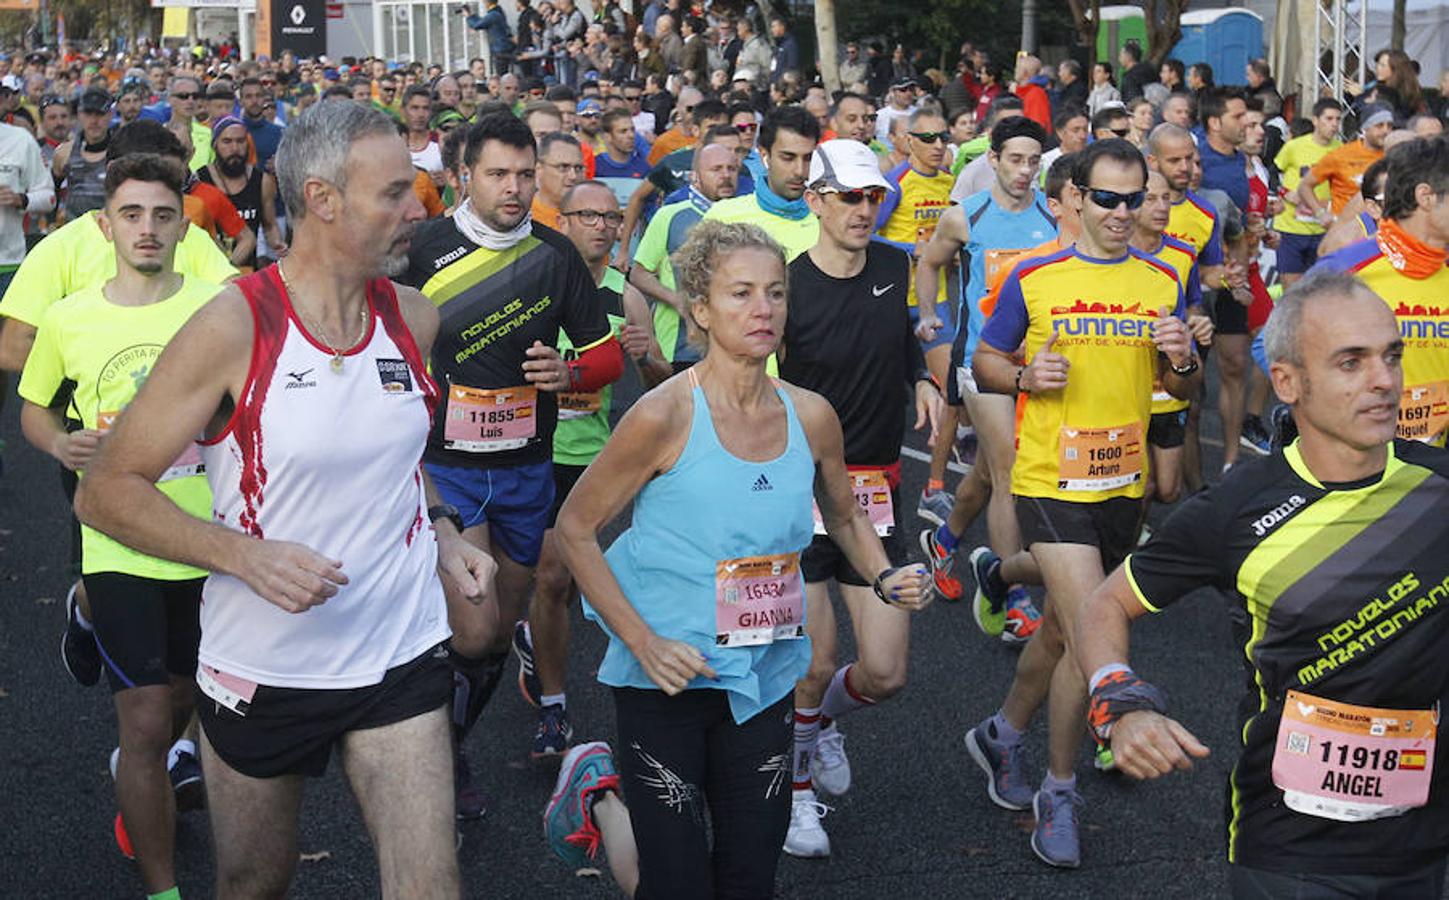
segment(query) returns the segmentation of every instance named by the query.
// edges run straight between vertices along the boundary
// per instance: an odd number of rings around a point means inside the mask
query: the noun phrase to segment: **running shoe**
[[[205,804],[205,792],[202,769],[199,761],[195,755],[184,751],[177,754],[176,760],[168,769],[168,775],[175,797],[177,811],[189,811],[202,808]]]
[[[952,573],[954,562],[954,556],[941,547],[937,538],[937,528],[922,530],[919,537],[919,543],[932,568],[932,575],[936,590],[943,600],[957,602],[962,598],[964,591],[962,583]]]
[[[978,443],[976,434],[974,430],[963,432],[959,430],[952,449],[955,460],[962,466],[968,468],[973,467],[978,450]]]
[[[455,776],[455,817],[460,820],[476,820],[481,818],[487,813],[487,806],[482,790],[474,785],[471,769],[466,754],[459,748],[455,748],[454,754]]]
[[[1080,864],[1080,851],[1077,810],[1084,800],[1075,790],[1042,791],[1035,793],[1033,804],[1036,822],[1031,838],[1031,846],[1036,855],[1049,865],[1066,868],[1077,868]]]
[[[541,706],[542,689],[536,673],[531,637],[531,629],[527,620],[518,620],[515,625],[511,647],[519,662],[518,683],[519,689],[525,701],[536,708]]]
[[[1239,443],[1243,447],[1260,455],[1268,455],[1271,451],[1271,437],[1258,416],[1254,415],[1247,415],[1243,422]]]
[[[609,745],[603,742],[590,742],[573,747],[563,759],[554,791],[543,813],[543,826],[546,839],[554,853],[575,870],[588,867],[597,854],[602,837],[592,817],[593,796],[600,791],[619,790],[619,779]]]
[[[1003,642],[1013,645],[1023,644],[1030,640],[1041,625],[1041,614],[1024,588],[1017,586],[1009,590],[1005,621],[1001,637]]]
[[[986,546],[975,548],[969,558],[976,585],[972,606],[973,617],[979,629],[990,637],[1000,637],[1004,631],[1006,620],[1006,595],[1004,590],[1000,591],[993,589],[991,576],[1000,565],[1000,558]]]
[[[1149,525],[1144,522],[1140,530],[1137,545],[1142,546],[1150,541],[1153,533],[1153,531]]]
[[[965,744],[969,755],[987,777],[987,791],[990,798],[996,805],[1009,810],[1024,810],[1030,807],[1033,797],[1033,790],[1025,779],[1024,752],[1020,741],[1011,745],[1004,745],[993,742],[988,736],[989,718],[969,731],[965,737]]]
[[[561,704],[551,704],[539,710],[537,728],[531,753],[533,760],[563,755],[573,741],[573,730],[566,714],[565,707]]]
[[[852,781],[851,767],[844,750],[844,735],[838,730],[837,723],[832,722],[830,726],[821,730],[809,764],[813,783],[829,795],[841,796],[849,791]]]
[[[1098,747],[1094,756],[1094,766],[1096,770],[1104,772],[1116,771],[1115,760],[1110,747]]]
[[[783,848],[785,853],[799,858],[822,858],[830,855],[830,844],[828,835],[821,825],[821,819],[831,808],[818,801],[812,789],[793,791],[791,815],[789,826]]]
[[[916,511],[918,516],[938,526],[945,524],[952,510],[954,503],[954,495],[943,489],[923,491]]]
[[[63,633],[61,647],[61,661],[68,674],[80,686],[89,687],[98,683],[101,671],[101,661],[94,633],[82,627],[77,619],[78,607],[76,596],[76,585],[72,584],[66,598],[66,625]]]

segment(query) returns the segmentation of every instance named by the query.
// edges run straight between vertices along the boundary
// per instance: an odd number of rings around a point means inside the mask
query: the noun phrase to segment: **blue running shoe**
[[[560,704],[551,704],[540,709],[531,757],[536,760],[543,758],[563,755],[573,740],[573,730],[566,714],[565,707]]]
[[[1036,792],[1033,801],[1036,822],[1031,838],[1032,849],[1041,860],[1052,866],[1066,868],[1077,868],[1080,864],[1080,847],[1078,829],[1077,809],[1084,801],[1075,790],[1043,791]]]
[[[519,661],[518,686],[525,701],[536,708],[541,706],[542,688],[536,673],[531,638],[531,629],[527,620],[518,620],[515,625],[512,642],[512,648]]]
[[[608,743],[593,742],[575,746],[563,759],[555,789],[543,813],[544,832],[551,849],[574,870],[588,867],[597,854],[602,837],[592,818],[593,795],[604,790],[619,791],[619,779]]]
[[[939,542],[936,528],[922,530],[919,536],[919,542],[923,552],[930,564],[936,590],[943,600],[957,602],[962,599],[964,589],[960,580],[951,572],[954,565],[954,554],[946,551]]]
[[[987,777],[987,790],[991,800],[1000,807],[1011,810],[1025,810],[1032,804],[1033,790],[1025,779],[1024,753],[1020,742],[1010,746],[994,743],[988,736],[989,718],[967,732],[965,742],[968,753]]]
[[[945,524],[951,513],[954,503],[954,494],[943,489],[939,489],[932,491],[923,491],[917,507],[917,515],[938,527]]]
[[[1013,645],[1020,645],[1029,641],[1041,625],[1041,614],[1024,588],[1017,586],[1009,590],[1004,628],[1001,634],[1002,642]]]
[[[990,548],[983,546],[975,549],[970,555],[969,559],[976,586],[972,607],[973,617],[980,630],[990,637],[1002,636],[1006,621],[1006,591],[993,589],[991,576],[1000,565],[1000,559]]]

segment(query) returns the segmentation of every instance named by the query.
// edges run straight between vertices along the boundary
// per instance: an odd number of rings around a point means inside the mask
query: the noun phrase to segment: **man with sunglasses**
[[[939,422],[940,396],[930,377],[906,307],[911,265],[907,253],[889,243],[870,239],[880,206],[889,195],[873,153],[857,140],[838,139],[822,143],[812,156],[806,200],[819,225],[819,241],[789,265],[789,310],[779,358],[781,378],[825,396],[840,416],[845,458],[857,498],[865,505],[893,567],[904,565],[910,554],[900,515],[900,439],[907,421],[902,389],[913,391],[917,430],[929,426],[934,438]],[[783,849],[795,857],[829,856],[830,840],[821,826],[815,787],[838,797],[850,788],[851,774],[836,719],[894,696],[905,686],[909,645],[910,613],[879,602],[867,579],[854,570],[837,544],[817,525],[815,538],[800,557],[806,592],[806,629],[812,643],[811,668],[795,689],[792,815]],[[832,580],[838,585],[853,626],[859,661],[837,669],[835,613],[827,590]]]
[[[753,193],[720,201],[710,208],[704,218],[728,222],[746,222],[758,225],[783,246],[788,261],[813,246],[819,237],[818,220],[812,215],[803,197],[812,154],[819,140],[819,125],[811,115],[800,106],[773,109],[767,114],[760,128],[758,148],[764,167],[764,177],[755,178]]]
[[[1193,397],[1201,377],[1183,316],[1183,290],[1175,270],[1130,247],[1134,212],[1143,203],[1147,172],[1141,153],[1126,141],[1115,139],[1092,143],[1076,160],[1072,205],[1080,212],[1082,232],[1073,247],[1017,267],[1008,276],[971,361],[979,387],[1021,399],[1018,457],[1010,476],[1025,550],[1008,560],[992,560],[980,577],[988,592],[1003,595],[1009,582],[1023,579],[1030,558],[1041,572],[1050,600],[1040,629],[1023,651],[1015,680],[1000,710],[967,733],[967,751],[987,776],[988,794],[1000,807],[1035,810],[1031,849],[1048,865],[1073,868],[1081,863],[1074,768],[1086,723],[1087,691],[1082,673],[1065,649],[1081,604],[1135,544],[1144,474],[1144,438],[1149,425],[1152,385],[1160,354],[1167,358],[1164,388],[1175,397]],[[1049,770],[1034,795],[1022,769],[1021,734],[1044,702],[1049,707]]]
[[[965,282],[946,382],[948,404],[964,407],[978,439],[976,465],[992,484],[987,526],[991,544],[1002,556],[1013,556],[1022,548],[1011,496],[1010,479],[1014,461],[1014,413],[1011,399],[980,391],[970,376],[969,362],[986,321],[980,302],[994,278],[1057,233],[1056,219],[1051,213],[1045,196],[1035,187],[1046,133],[1037,123],[1019,114],[1000,120],[990,133],[991,148],[986,157],[994,177],[990,188],[972,195],[943,215],[917,266],[916,281],[921,311],[917,334],[928,340],[942,325],[936,308],[938,275],[961,255]],[[1029,640],[1041,619],[1025,590],[1014,586],[1008,596],[989,595],[978,588],[973,598],[973,617],[984,634],[1015,645]],[[951,601],[963,597],[963,584],[953,576],[954,553],[963,534],[948,527],[953,507],[964,499],[958,496],[933,529],[921,533],[921,543],[933,565],[937,590]],[[972,554],[972,562],[991,556],[984,547]],[[1038,582],[1034,575],[1018,581]]]
[[[189,141],[193,151],[188,167],[193,171],[198,171],[211,163],[214,158],[210,128],[196,120],[196,113],[202,96],[200,84],[193,76],[181,75],[172,80],[168,100],[171,113],[167,126],[185,142]]]
[[[954,182],[944,167],[949,136],[945,120],[935,106],[917,109],[905,121],[905,137],[898,142],[904,143],[909,153],[905,161],[891,168],[885,175],[889,190],[877,213],[876,230],[880,239],[909,253],[914,262],[932,235],[941,216],[951,206],[950,193]],[[916,513],[940,525],[949,514],[952,496],[945,490],[944,481],[952,440],[938,440],[933,448],[927,484]],[[920,332],[926,362],[937,384],[945,386],[955,328],[954,317],[948,314],[948,321],[931,333]],[[919,324],[917,289],[912,282],[905,297],[914,330]],[[946,271],[938,271],[933,296],[945,286]],[[955,415],[942,432],[954,434]]]
[[[1111,105],[1103,108],[1093,115],[1090,124],[1093,140],[1103,140],[1114,138],[1129,139],[1132,132],[1131,117],[1126,108],[1120,105]]]

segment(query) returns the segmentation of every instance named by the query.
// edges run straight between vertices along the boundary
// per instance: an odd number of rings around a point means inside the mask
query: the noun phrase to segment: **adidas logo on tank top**
[[[766,476],[762,472],[752,485],[752,491],[756,492],[763,491],[771,491],[773,488]]]

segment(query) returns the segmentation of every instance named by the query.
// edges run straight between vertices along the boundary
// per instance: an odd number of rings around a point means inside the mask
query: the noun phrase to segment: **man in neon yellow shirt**
[[[764,177],[755,176],[753,193],[722,200],[711,207],[703,218],[727,222],[746,222],[760,226],[785,249],[787,261],[813,247],[818,240],[819,226],[804,200],[805,183],[812,155],[820,137],[819,123],[802,107],[781,107],[773,110],[766,116],[759,132],[758,149],[765,168]]]
[[[1337,135],[1342,116],[1342,105],[1334,98],[1322,98],[1313,105],[1313,131],[1285,143],[1272,162],[1282,175],[1282,185],[1286,192],[1283,211],[1274,218],[1273,227],[1282,237],[1277,252],[1277,264],[1280,280],[1285,287],[1300,278],[1317,261],[1319,245],[1326,230],[1325,226],[1307,210],[1301,212],[1294,200],[1302,177],[1329,152],[1342,144]],[[1326,204],[1330,197],[1329,185],[1325,183],[1315,187],[1315,195]]]
[[[28,440],[72,471],[81,472],[111,428],[142,385],[166,343],[221,287],[176,273],[173,262],[185,224],[182,207],[182,168],[155,155],[136,155],[108,166],[105,204],[97,224],[115,252],[116,276],[52,304],[45,312],[21,380],[22,427]],[[105,648],[106,671],[115,700],[121,740],[114,767],[119,814],[117,839],[128,836],[148,898],[179,899],[174,870],[175,801],[167,763],[172,743],[188,725],[200,634],[199,610],[206,571],[140,554],[93,529],[82,527],[82,570],[92,604],[92,623],[98,645]],[[158,488],[190,514],[209,520],[212,500],[194,444],[157,479]],[[183,741],[178,751],[198,788],[201,775],[194,744]],[[73,384],[68,402],[83,428],[68,432],[63,398]]]

